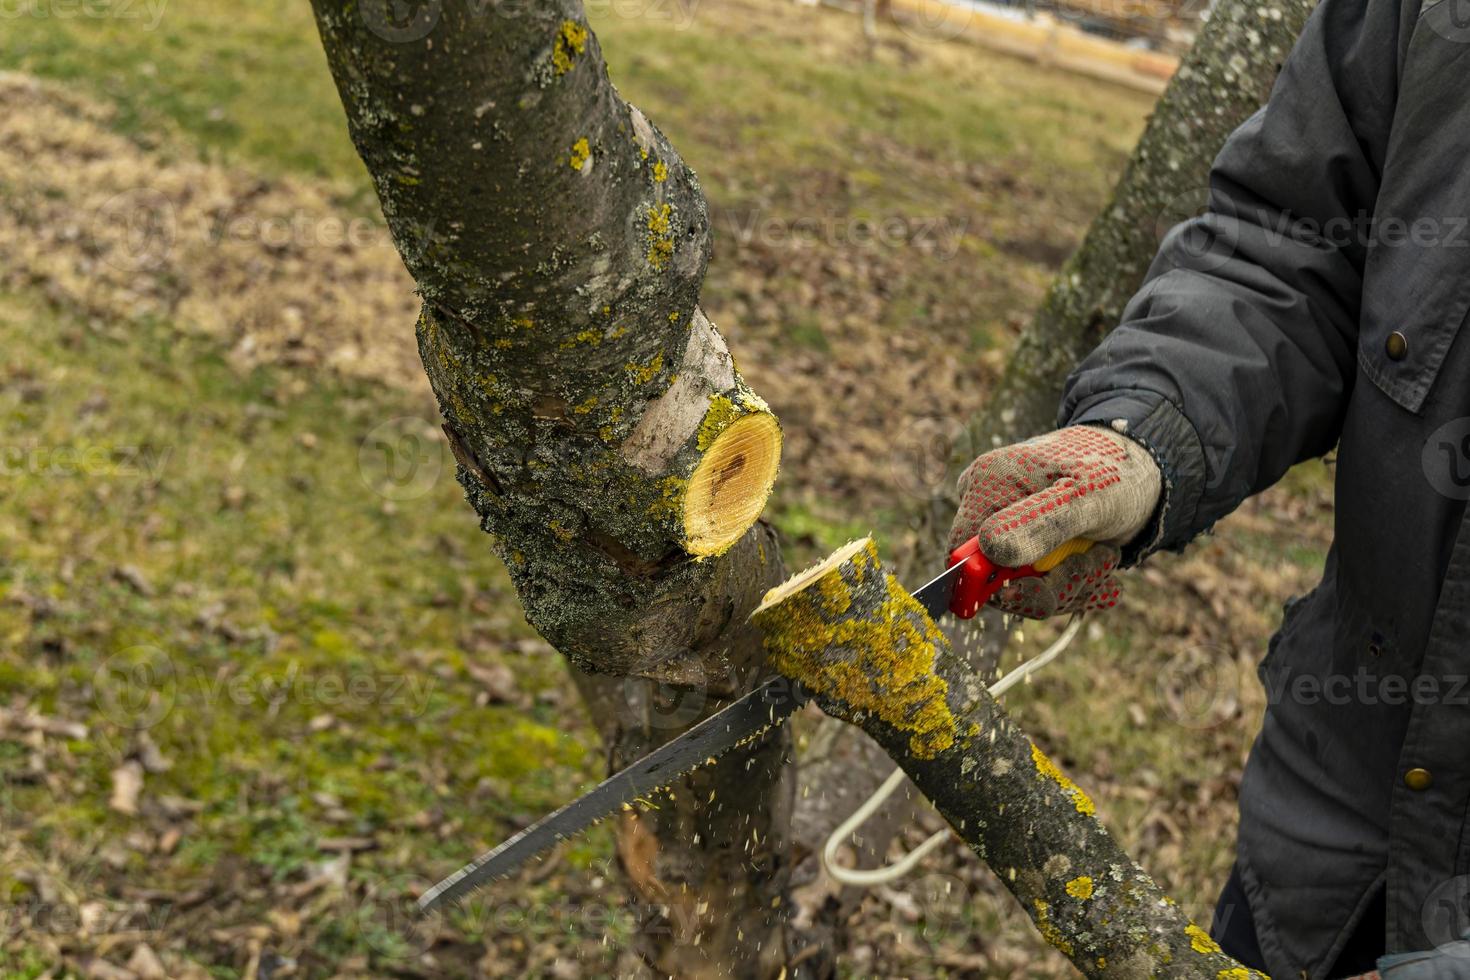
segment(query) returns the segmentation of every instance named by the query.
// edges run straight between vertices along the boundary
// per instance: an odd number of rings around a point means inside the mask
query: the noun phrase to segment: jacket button
[[[1409,789],[1416,791],[1423,791],[1428,789],[1432,783],[1433,779],[1431,772],[1422,768],[1412,768],[1405,773],[1404,780]]]
[[[1388,357],[1395,361],[1401,361],[1407,356],[1407,338],[1402,332],[1394,331],[1387,338],[1385,344],[1385,350]]]

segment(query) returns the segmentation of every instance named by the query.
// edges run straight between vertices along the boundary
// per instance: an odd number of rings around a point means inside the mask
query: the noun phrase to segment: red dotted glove
[[[1160,499],[1163,478],[1146,448],[1108,427],[1085,425],[1064,428],[1032,440],[996,449],[977,458],[959,479],[961,502],[949,539],[952,548],[978,535],[982,552],[997,565],[1017,567],[1034,563],[1071,539],[1081,537],[1097,542],[1088,552],[1070,557],[1042,576],[1015,580],[997,593],[991,603],[1008,612],[1034,618],[1115,606],[1119,590],[1112,574],[1119,560],[1119,547],[1131,541],[1147,524]]]

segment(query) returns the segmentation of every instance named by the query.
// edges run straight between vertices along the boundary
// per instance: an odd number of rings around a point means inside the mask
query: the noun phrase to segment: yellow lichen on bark
[[[1095,815],[1096,810],[1094,802],[1081,788],[1068,777],[1033,743],[1031,747],[1032,758],[1038,772],[1039,777],[1049,779],[1059,785],[1071,798],[1078,812],[1088,815]]]
[[[948,686],[933,670],[943,637],[920,604],[881,568],[873,541],[865,539],[846,546],[822,563],[769,592],[752,618],[763,630],[773,667],[819,693],[875,716],[909,736],[909,749],[916,758],[932,758],[954,744],[957,724],[947,702]]]
[[[1185,931],[1191,942],[1191,948],[1196,952],[1207,955],[1221,953],[1221,947],[1204,930],[1194,923],[1190,923]]]
[[[553,45],[552,58],[553,69],[558,76],[563,75],[573,67],[576,57],[585,52],[588,31],[584,26],[574,21],[566,20],[560,26]]]
[[[624,369],[630,382],[636,385],[644,385],[649,383],[662,371],[664,362],[663,353],[659,351],[648,363],[640,364],[631,361],[624,365]]]
[[[674,251],[674,243],[671,228],[672,209],[668,203],[650,207],[646,223],[648,244],[646,259],[653,268],[661,271],[669,263]]]
[[[1094,889],[1093,879],[1089,876],[1080,876],[1068,881],[1065,887],[1068,895],[1079,900],[1085,901],[1092,897]]]
[[[1035,912],[1034,920],[1041,935],[1051,945],[1070,958],[1074,952],[1074,947],[1063,935],[1054,922],[1051,921],[1049,912],[1050,908],[1049,903],[1041,899],[1035,899],[1033,905]]]
[[[588,138],[582,137],[574,144],[569,159],[569,165],[573,170],[582,171],[585,165],[591,156],[591,150]]]

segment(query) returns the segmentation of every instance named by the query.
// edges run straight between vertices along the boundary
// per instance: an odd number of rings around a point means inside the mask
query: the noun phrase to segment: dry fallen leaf
[[[104,960],[98,959],[93,959],[82,965],[82,973],[89,980],[141,980],[130,970],[116,966]]]
[[[147,773],[164,773],[172,768],[173,762],[165,757],[157,745],[147,732],[140,732],[137,737],[138,758]]]
[[[167,972],[161,960],[152,948],[145,943],[140,943],[135,949],[127,964],[127,969],[137,976],[139,980],[169,980]]]
[[[143,787],[143,767],[137,760],[129,760],[112,772],[112,794],[109,801],[109,807],[117,812],[129,815],[136,815],[138,811],[138,800]]]
[[[472,663],[468,667],[469,673],[483,688],[491,703],[500,704],[513,703],[518,699],[519,693],[514,673],[506,665],[497,663],[483,664]]]

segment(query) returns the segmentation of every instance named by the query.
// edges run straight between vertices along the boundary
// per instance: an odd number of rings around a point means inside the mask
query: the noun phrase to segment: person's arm
[[[1233,134],[1213,165],[1207,213],[1174,229],[1166,238],[1145,282],[1118,326],[1068,379],[1056,432],[981,455],[962,476],[951,545],[976,537],[987,556],[1002,566],[1030,563],[1075,537],[1101,543],[1041,576],[1011,583],[992,600],[1005,611],[1037,617],[1113,605],[1118,594],[1112,571],[1160,547],[1179,548],[1302,459],[1327,452],[1336,442],[1355,369],[1364,263],[1398,86],[1401,37],[1414,13],[1400,0],[1322,0],[1290,56],[1267,105]]]
[[[1165,499],[1149,528],[1124,553],[1125,562],[1158,547],[1180,547],[1251,495],[1273,484],[1293,463],[1328,452],[1336,442],[1355,369],[1363,267],[1397,88],[1401,25],[1399,0],[1323,0],[1283,68],[1269,103],[1232,135],[1213,166],[1207,212],[1169,233],[1141,291],[1128,306],[1123,321],[1068,380],[1059,422],[1107,424],[1147,446],[1164,471]]]

